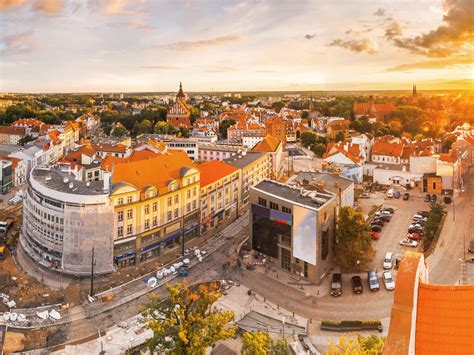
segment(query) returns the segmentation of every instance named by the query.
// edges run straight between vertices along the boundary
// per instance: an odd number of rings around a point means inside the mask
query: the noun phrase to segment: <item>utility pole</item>
[[[184,205],[183,208],[182,225],[181,233],[181,237],[182,241],[181,246],[181,254],[184,258],[185,250],[185,225],[184,227],[185,222]]]
[[[94,291],[94,275],[95,261],[95,257],[94,255],[95,249],[93,245],[92,250],[91,267],[91,276],[90,293],[90,297],[93,297]]]

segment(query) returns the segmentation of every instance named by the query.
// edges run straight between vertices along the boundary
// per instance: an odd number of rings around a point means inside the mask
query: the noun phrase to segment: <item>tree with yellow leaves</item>
[[[157,351],[169,354],[204,354],[206,349],[214,345],[217,341],[227,339],[235,335],[236,327],[229,324],[235,315],[232,311],[221,311],[212,306],[222,295],[216,283],[204,284],[190,287],[185,283],[166,286],[169,296],[165,301],[153,294],[151,302],[146,305],[142,313],[145,317],[146,326],[154,332],[153,338],[147,342],[151,352]]]
[[[242,351],[244,355],[268,355],[266,354],[284,355],[288,354],[288,347],[286,342],[283,338],[275,343],[268,333],[263,331],[254,331],[252,332],[245,332],[243,335],[243,342]]]
[[[356,337],[351,337],[347,338],[344,336],[339,337],[339,341],[335,344],[330,338],[327,354],[330,355],[340,354],[363,355],[375,355],[382,354],[382,348],[384,344],[385,338],[375,335],[371,335],[367,337],[360,335]]]

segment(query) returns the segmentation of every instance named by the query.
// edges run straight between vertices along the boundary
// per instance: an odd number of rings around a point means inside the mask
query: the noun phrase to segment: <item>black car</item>
[[[437,197],[434,193],[432,196],[431,194],[431,199],[429,200],[433,203],[435,203],[437,201]]]
[[[381,232],[382,228],[380,225],[374,224],[376,225],[371,225],[371,231],[376,232]]]
[[[392,214],[394,213],[394,209],[390,207],[384,207],[380,210],[383,211],[387,211],[391,213]]]
[[[444,203],[446,204],[450,204],[452,201],[452,197],[450,196],[444,196]]]
[[[418,211],[416,214],[420,215],[427,218],[429,215],[429,211]]]
[[[353,276],[351,279],[351,283],[353,291],[353,293],[359,294],[363,293],[363,288],[361,278],[360,276]]]
[[[403,200],[409,200],[410,194],[408,193],[404,193],[403,198]]]
[[[385,221],[382,217],[378,218],[374,218],[371,223],[371,225],[375,225],[376,224],[382,226],[384,225]]]
[[[374,292],[377,291],[379,291],[380,287],[378,280],[376,271],[369,271],[367,272],[368,278],[369,289]]]
[[[431,200],[431,195],[429,194],[427,194],[424,199],[425,202],[430,202]]]
[[[338,297],[342,295],[342,275],[339,273],[334,273],[332,278],[330,294],[335,297]]]

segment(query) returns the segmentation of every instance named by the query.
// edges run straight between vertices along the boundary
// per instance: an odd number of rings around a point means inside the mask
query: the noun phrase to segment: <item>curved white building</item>
[[[109,191],[108,180],[85,182],[77,180],[67,171],[63,170],[59,167],[37,167],[30,173],[27,183],[27,192],[24,202],[22,231],[20,239],[21,246],[35,261],[43,265],[67,274],[78,275],[89,275],[91,271],[93,249],[95,264],[94,273],[99,274],[113,272],[113,252],[114,210],[109,198]]]

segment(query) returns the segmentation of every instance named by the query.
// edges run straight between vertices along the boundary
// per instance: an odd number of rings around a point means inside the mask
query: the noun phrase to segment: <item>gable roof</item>
[[[202,188],[221,179],[239,170],[231,165],[216,160],[212,160],[199,165],[196,167],[201,171],[200,180]]]
[[[258,143],[253,147],[252,151],[263,152],[276,152],[279,147],[281,143],[279,139],[269,134],[267,134],[263,140]]]
[[[403,152],[403,147],[405,146],[401,143],[390,143],[383,141],[379,141],[374,144],[372,151],[372,155],[384,155],[396,157],[401,157]]]

